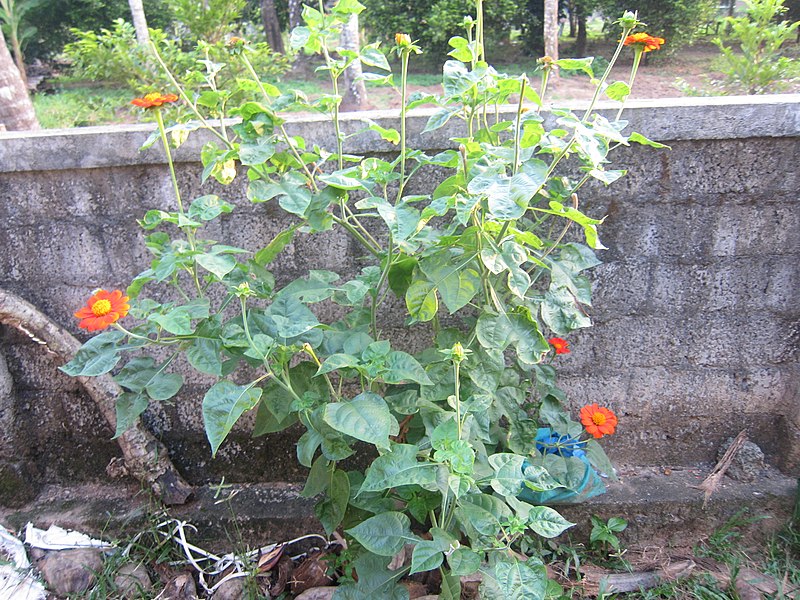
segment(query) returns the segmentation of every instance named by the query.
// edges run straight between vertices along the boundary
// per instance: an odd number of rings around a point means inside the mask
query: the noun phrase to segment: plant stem
[[[400,134],[401,138],[400,145],[400,179],[396,203],[401,200],[403,191],[406,181],[405,182],[406,144],[406,130],[407,78],[409,58],[411,50],[408,48],[403,48],[401,58],[401,101],[400,116],[401,120],[400,127],[401,129]]]
[[[635,53],[628,86],[631,91],[633,88],[634,82],[643,53],[643,48],[639,45],[635,45]],[[619,121],[625,107],[625,103],[629,95],[626,95],[623,99],[615,120]]]

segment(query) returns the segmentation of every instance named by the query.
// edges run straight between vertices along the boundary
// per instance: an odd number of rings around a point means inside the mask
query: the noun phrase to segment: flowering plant
[[[174,210],[149,210],[141,220],[154,261],[127,288],[134,324],[121,325],[122,309],[101,323],[113,328],[89,340],[64,370],[73,375],[95,375],[113,370],[127,352],[135,353],[114,376],[127,393],[118,399],[118,435],[153,402],[173,398],[184,382],[171,366],[183,354],[194,369],[219,379],[203,397],[202,412],[211,452],[215,455],[242,414],[256,410],[255,436],[298,426],[297,459],[310,472],[302,495],[319,498],[315,512],[328,534],[341,527],[353,546],[358,580],[338,587],[335,598],[408,597],[397,582],[404,574],[440,569],[443,598],[459,597],[460,576],[483,571],[483,598],[543,598],[547,584],[544,564],[534,556],[522,561],[513,549],[526,531],[553,538],[572,525],[551,507],[525,502],[523,491],[581,490],[585,476],[601,484],[597,472],[613,477],[613,468],[594,437],[614,432],[608,413],[596,406],[586,413],[588,438],[562,405],[567,395],[558,387],[554,359],[570,350],[563,336],[590,324],[591,285],[584,272],[598,264],[598,219],[585,214],[578,195],[592,178],[609,185],[625,173],[607,168],[609,151],[632,142],[660,146],[637,133],[624,136],[625,121],[608,119],[594,110],[601,93],[621,102],[630,94],[629,83],[606,83],[612,67],[637,21],[627,14],[618,48],[583,116],[555,109],[556,126],[547,128],[542,110],[550,71],[558,66],[591,72],[591,59],[543,61],[541,90],[530,89],[527,78],[502,75],[484,61],[480,7],[465,36],[451,39],[450,58],[443,67],[443,96],[407,95],[406,74],[410,57],[420,51],[407,35],[398,34],[395,49],[401,61],[399,132],[368,121],[363,129],[399,146],[395,159],[347,155],[339,117],[339,79],[355,60],[382,73],[365,74],[368,79],[390,81],[388,62],[376,44],[364,46],[358,54],[329,46],[344,22],[363,7],[355,0],[340,0],[330,11],[304,6],[305,25],[292,32],[293,46],[322,55],[335,93],[309,102],[296,90],[284,93],[256,76],[243,41],[232,44],[231,59],[241,60],[254,79],[239,84],[263,92],[263,102],[247,102],[231,112],[241,120],[232,125],[222,119],[233,92],[216,89],[217,65],[207,65],[206,88],[195,100],[175,82],[179,97],[194,114],[194,121],[167,129],[156,106],[159,130],[147,144],[162,139],[176,196]],[[203,128],[215,137],[202,150],[203,176],[228,184],[243,170],[250,201],[276,204],[295,221],[256,253],[203,238],[205,224],[233,211],[235,205],[214,195],[199,196],[185,207],[172,164],[167,135]],[[347,276],[316,269],[280,288],[268,267],[296,237],[335,230],[346,231],[370,259],[360,272]],[[453,147],[433,156],[412,148],[406,135],[406,112],[423,103],[434,104],[425,133],[457,120],[464,126]],[[325,150],[289,134],[281,111],[294,106],[330,114],[337,147]],[[386,305],[390,293],[405,305],[407,326],[429,327],[432,345],[413,354],[387,335]],[[346,467],[358,441],[372,448],[375,458],[363,472]],[[143,289],[171,283],[176,301],[162,302],[143,297]],[[386,575],[386,565],[407,543],[414,546],[411,563]],[[426,194],[409,194],[422,173],[446,173]],[[337,307],[339,319],[322,324],[312,308],[323,302]],[[87,310],[99,318],[111,314],[102,299],[94,296]],[[504,119],[498,107],[513,100],[516,110]],[[580,229],[582,241],[567,235],[573,226]],[[159,362],[143,352],[157,346]]]

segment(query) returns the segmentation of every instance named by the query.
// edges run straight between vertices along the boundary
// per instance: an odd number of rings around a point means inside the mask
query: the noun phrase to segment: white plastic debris
[[[94,539],[85,534],[71,530],[67,530],[52,524],[47,531],[39,529],[28,523],[25,532],[25,543],[32,547],[47,550],[59,550],[79,548],[112,548],[113,546],[107,542]]]
[[[30,564],[22,542],[0,525],[0,597],[4,600],[45,600],[46,594],[44,587],[33,575],[30,571]]]

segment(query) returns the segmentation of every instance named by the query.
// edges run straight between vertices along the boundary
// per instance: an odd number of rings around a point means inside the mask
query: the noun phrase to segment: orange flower
[[[554,348],[556,354],[566,354],[570,353],[568,342],[561,338],[556,337],[548,339],[548,341]]]
[[[409,35],[405,33],[396,33],[395,38],[396,44],[401,47],[409,47],[412,43],[411,39]]]
[[[616,415],[610,410],[604,407],[600,407],[596,403],[581,408],[580,413],[581,422],[584,426],[587,432],[595,438],[600,438],[604,436],[613,434],[618,421]]]
[[[121,291],[117,290],[110,292],[101,289],[95,292],[86,305],[73,315],[80,320],[79,327],[91,331],[96,331],[104,329],[121,318],[127,315],[130,308],[128,304],[129,297],[123,296]]]
[[[644,52],[649,52],[655,50],[659,50],[661,46],[665,41],[663,38],[655,37],[643,32],[630,35],[626,37],[623,43],[626,46],[634,46],[641,49]]]
[[[171,103],[178,100],[178,96],[174,94],[167,94],[165,95],[158,92],[154,92],[148,94],[143,97],[132,100],[131,103],[139,107],[147,109],[157,108],[167,103]]]

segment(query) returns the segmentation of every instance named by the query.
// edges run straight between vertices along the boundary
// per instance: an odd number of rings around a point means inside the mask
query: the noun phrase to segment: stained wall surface
[[[631,103],[626,113],[633,129],[671,146],[670,150],[641,147],[621,148],[614,156],[614,167],[628,169],[628,176],[608,188],[598,184],[586,189],[581,202],[591,216],[602,217],[603,265],[594,270],[594,327],[571,337],[572,354],[559,357],[561,380],[575,408],[592,401],[612,407],[620,417],[620,428],[606,445],[613,460],[629,464],[688,465],[712,461],[721,441],[745,428],[776,465],[796,474],[800,463],[800,300],[800,96],[774,96]],[[150,263],[136,220],[151,208],[171,209],[171,184],[159,150],[138,151],[151,126],[132,126],[0,135],[0,285],[28,300],[79,337],[73,313],[95,287],[122,288]],[[109,428],[76,382],[57,371],[54,362],[26,337],[0,325],[0,348],[8,368],[0,371],[0,485],[8,473],[24,481],[104,478],[106,463],[118,453]],[[252,440],[246,426],[237,429],[212,461],[202,429],[200,402],[211,380],[194,375],[174,405],[150,407],[144,418],[150,429],[167,443],[176,463],[192,481],[292,481],[304,479],[305,471],[294,464],[294,432]],[[211,238],[257,251],[290,222],[270,205],[249,205],[241,186],[200,185],[199,138],[186,143],[177,154],[178,172],[185,199],[216,192],[238,206],[221,220]],[[284,283],[312,268],[333,270],[347,277],[361,268],[361,252],[342,232],[294,241],[276,260],[274,273]],[[452,127],[419,136],[427,117],[423,112],[410,118],[411,139],[428,153],[449,147]],[[320,120],[297,120],[288,124],[289,132],[331,147],[334,133]],[[383,325],[394,330],[410,350],[424,342],[424,331],[404,328],[399,308]],[[347,152],[386,155],[395,149],[375,136],[353,140]],[[355,132],[367,117],[386,126],[397,125],[395,115],[376,112],[350,116],[345,129]],[[430,192],[438,174],[431,172],[410,193]]]

